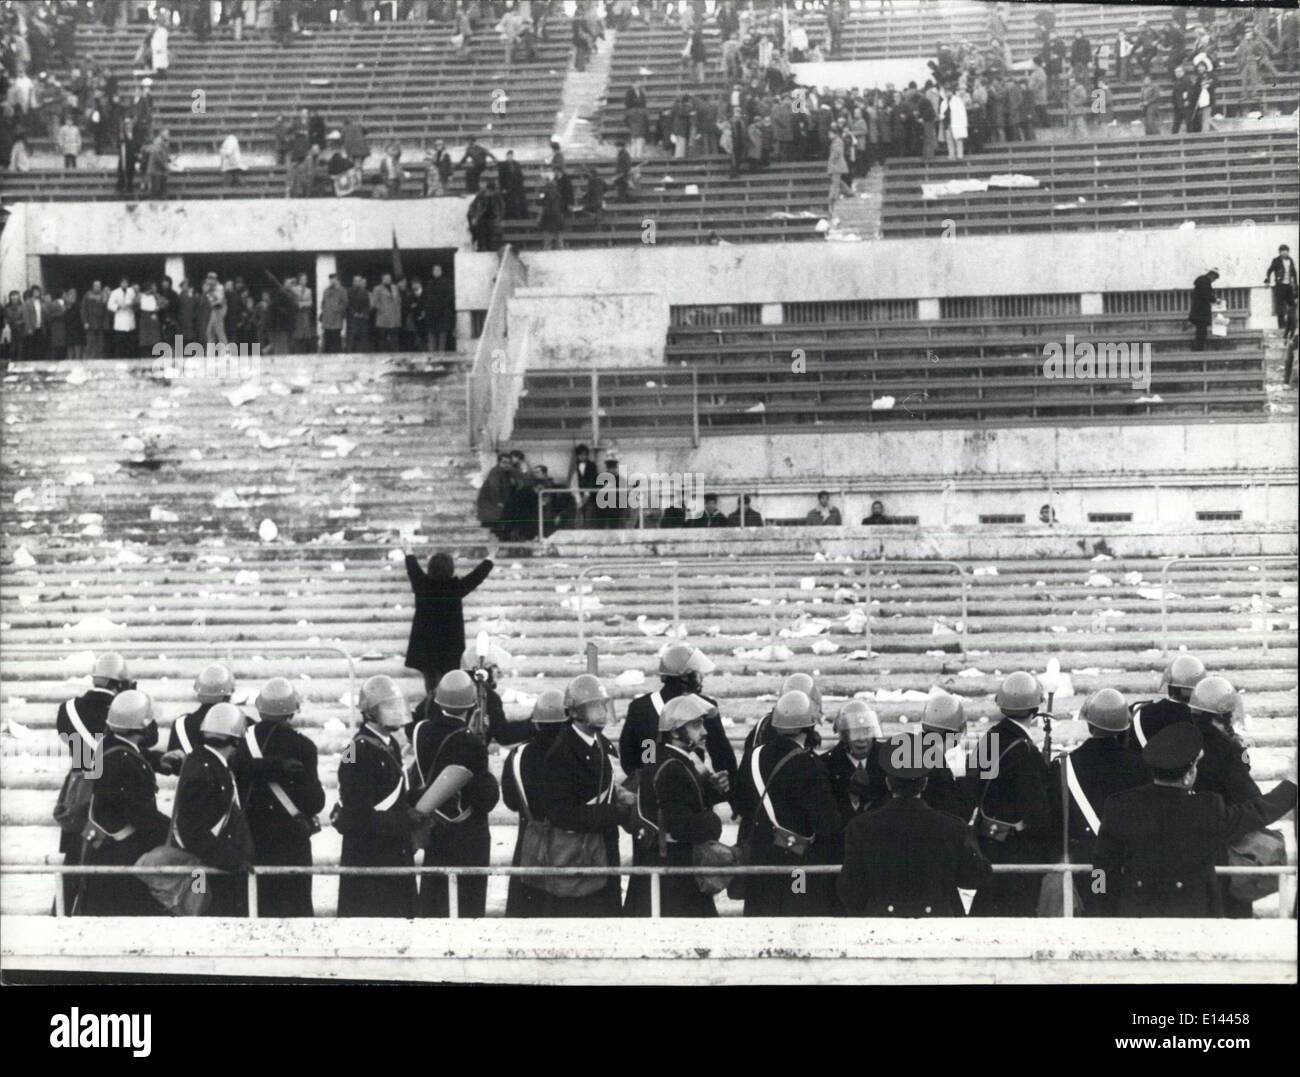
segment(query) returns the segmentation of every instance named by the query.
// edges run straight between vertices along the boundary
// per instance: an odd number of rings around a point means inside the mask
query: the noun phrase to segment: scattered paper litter
[[[872,400],[871,405],[871,410],[890,410],[894,408],[896,402],[893,396],[886,395]]]
[[[67,377],[67,383],[74,386],[84,384],[91,379],[84,368],[79,366],[73,368],[69,373]]]
[[[622,687],[633,687],[641,685],[645,682],[646,678],[645,673],[638,669],[627,669],[616,676],[614,680],[615,684]]]
[[[829,640],[819,639],[812,644],[811,649],[815,654],[822,655],[835,653],[840,650],[839,645]]]
[[[999,572],[996,566],[979,566],[973,569],[973,576],[998,576]]]
[[[649,619],[643,614],[637,617],[636,622],[638,628],[644,635],[651,636],[657,636],[662,635],[668,630],[670,622],[666,621],[653,621]]]
[[[13,558],[13,563],[16,568],[28,568],[33,567],[36,563],[35,557],[29,552],[25,546],[19,546],[15,552]]]
[[[1100,573],[1094,572],[1087,577],[1085,582],[1085,586],[1090,587],[1109,587],[1113,586],[1113,582],[1110,577]]]
[[[787,661],[793,658],[793,652],[789,647],[779,645],[769,645],[754,649],[737,648],[732,651],[733,655],[738,658],[763,662],[770,662]]]
[[[264,542],[272,542],[278,537],[279,533],[278,527],[270,518],[264,518],[259,525],[258,532],[259,538]]]
[[[248,382],[224,394],[226,398],[233,407],[238,407],[261,396],[263,392],[262,388],[254,382]]]
[[[152,506],[150,512],[150,520],[156,522],[165,522],[172,523],[180,521],[177,513],[164,509],[159,506]]]

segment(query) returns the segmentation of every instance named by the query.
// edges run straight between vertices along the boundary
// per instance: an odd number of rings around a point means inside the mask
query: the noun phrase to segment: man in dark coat
[[[633,794],[614,781],[615,750],[601,732],[611,719],[612,704],[607,691],[595,676],[581,673],[566,688],[564,703],[567,723],[545,756],[542,775],[542,809],[551,825],[574,834],[599,834],[606,866],[619,866],[619,828],[632,829]],[[608,917],[621,915],[621,885],[619,877],[613,876],[586,894],[569,896],[547,895],[547,915],[559,917]]]
[[[479,179],[486,168],[489,160],[494,164],[498,164],[495,156],[484,147],[480,145],[474,137],[470,136],[467,141],[467,145],[461,160],[457,163],[457,167],[465,167],[465,192],[472,195],[479,190]]]
[[[194,693],[200,705],[194,710],[173,720],[169,733],[166,751],[161,758],[159,769],[164,773],[179,773],[186,757],[203,744],[201,722],[213,705],[223,702],[230,702],[235,689],[235,679],[229,668],[221,664],[213,664],[204,668],[194,681]],[[236,780],[241,787],[245,785],[246,772],[237,769],[242,759],[237,755],[231,766],[236,766]]]
[[[505,761],[501,786],[502,798],[507,808],[519,814],[519,826],[511,866],[521,866],[526,829],[532,822],[545,823],[542,782],[545,758],[558,736],[566,727],[563,691],[553,688],[544,690],[537,699],[529,720],[534,732],[527,741],[512,750]],[[547,915],[547,894],[539,886],[528,883],[520,876],[510,876],[505,915],[509,917],[533,917]]]
[[[1187,704],[1195,687],[1207,674],[1204,664],[1194,655],[1183,653],[1174,658],[1167,666],[1161,677],[1161,686],[1167,694],[1164,698],[1138,702],[1131,706],[1132,720],[1130,732],[1130,744],[1137,751],[1144,749],[1149,740],[1169,724],[1194,721]]]
[[[880,767],[876,745],[883,738],[878,715],[861,700],[850,700],[841,709],[834,722],[834,730],[839,736],[839,743],[817,757],[825,768],[835,801],[845,826],[859,814],[888,802],[889,794],[885,784],[885,773]]]
[[[1294,332],[1297,291],[1297,273],[1296,264],[1290,254],[1288,245],[1284,244],[1278,248],[1278,254],[1269,264],[1264,281],[1265,287],[1272,283],[1274,311],[1278,328]]]
[[[504,200],[504,218],[510,220],[527,219],[528,214],[523,167],[514,159],[514,150],[507,150],[506,159],[498,165],[498,180]]]
[[[965,914],[958,889],[982,889],[992,876],[991,864],[979,850],[967,826],[947,813],[935,810],[921,798],[929,771],[916,756],[918,740],[901,736],[881,743],[876,753],[892,799],[882,807],[854,818],[845,831],[843,866],[836,885],[839,898],[848,915],[901,917],[960,916]]]
[[[369,351],[371,339],[371,297],[364,277],[356,275],[347,291],[346,316],[347,349],[352,352]]]
[[[787,870],[777,874],[746,877],[744,885],[746,916],[815,916],[832,914],[836,902],[834,877],[828,874],[803,874],[803,866],[842,863],[842,822],[824,768],[808,747],[808,736],[819,718],[811,699],[803,692],[791,691],[779,698],[771,719],[771,737],[754,751],[749,766],[738,774],[738,799],[753,818],[749,863],[757,865],[778,865]]]
[[[300,706],[299,696],[287,678],[272,678],[261,690],[255,702],[260,719],[246,733],[237,758],[249,773],[246,798],[246,814],[253,842],[255,865],[312,865],[311,837],[320,830],[317,816],[324,809],[325,795],[318,775],[316,743],[290,726]],[[258,876],[258,916],[277,917],[312,917],[312,876]]]
[[[455,577],[452,557],[444,552],[430,556],[427,572],[420,567],[417,557],[408,553],[405,560],[407,574],[415,599],[415,607],[405,660],[406,667],[417,670],[424,676],[426,692],[431,693],[445,672],[457,668],[466,644],[462,600],[482,583],[492,570],[493,562],[486,558],[465,577]]]
[[[1193,285],[1190,310],[1186,320],[1194,326],[1194,338],[1191,350],[1197,351],[1204,350],[1208,331],[1213,321],[1213,307],[1218,298],[1213,287],[1219,276],[1217,269],[1211,269],[1194,279]]]
[[[700,516],[689,519],[686,523],[686,527],[725,527],[730,526],[726,515],[722,513],[719,507],[719,500],[716,494],[707,494],[704,499],[704,507]]]
[[[476,511],[479,522],[498,538],[504,538],[503,522],[505,509],[513,484],[514,471],[508,453],[501,453],[495,466],[490,470],[480,486],[476,498]]]
[[[114,697],[106,718],[106,733],[98,749],[99,778],[94,779],[88,829],[81,862],[86,865],[132,866],[143,854],[165,842],[169,821],[156,807],[157,783],[149,760],[142,749],[149,739],[151,725],[156,736],[152,702],[143,692],[127,690]],[[73,910],[75,915],[142,916],[158,915],[162,912],[146,885],[131,875],[85,876]]]
[[[393,734],[410,722],[410,710],[396,684],[388,677],[381,675],[369,678],[361,687],[359,702],[363,723],[343,755],[338,769],[338,801],[330,819],[343,838],[339,864],[350,867],[375,866],[392,867],[413,865],[413,834],[422,822],[407,801],[407,785],[400,746]],[[338,917],[414,917],[417,890],[414,876],[376,876],[342,875],[339,882]]]
[[[751,507],[751,495],[744,495],[738,499],[737,509],[727,517],[728,526],[737,527],[741,526],[750,527],[764,527],[764,520],[760,513]]]
[[[933,758],[926,758],[927,780],[921,797],[930,807],[953,816],[969,824],[976,806],[975,774],[967,766],[968,756],[962,745],[962,737],[966,729],[966,719],[962,699],[947,693],[934,692],[927,700],[920,721],[923,746],[933,753]]]
[[[1197,83],[1195,77],[1189,74],[1182,66],[1175,68],[1171,94],[1172,123],[1171,134],[1177,134],[1182,127],[1191,130],[1192,117],[1195,111],[1197,91]]]
[[[703,694],[703,678],[717,668],[699,649],[683,643],[668,646],[660,657],[659,668],[661,686],[657,691],[636,697],[629,704],[619,740],[619,758],[625,773],[630,776],[643,766],[655,765],[656,747],[659,740],[659,722],[666,703],[679,696],[694,694],[714,705],[715,710],[704,718],[704,745],[713,771],[719,775],[725,775],[728,785],[734,788],[737,764],[734,752],[721,719],[716,710],[716,701]]]
[[[1005,679],[995,699],[1004,717],[985,734],[986,747],[976,754],[989,764],[978,769],[976,828],[981,850],[993,864],[1041,863],[1049,853],[1051,828],[1046,763],[1030,735],[1030,725],[1035,722],[1043,697],[1039,682],[1028,672],[1015,672]],[[970,913],[974,916],[1036,916],[1041,877],[1026,873],[999,873],[976,895]]]
[[[60,704],[56,716],[56,732],[69,749],[72,771],[84,775],[93,771],[95,754],[99,740],[105,733],[107,716],[114,698],[120,693],[135,687],[130,678],[124,658],[116,652],[106,652],[97,657],[92,669],[92,688],[76,698]],[[82,833],[79,825],[74,829],[63,829],[60,835],[59,852],[63,854],[65,864],[81,863],[83,847]],[[63,875],[64,909],[71,910],[78,887],[76,876]]]
[[[411,798],[416,801],[416,811],[432,824],[423,844],[425,866],[484,867],[490,865],[491,843],[488,814],[498,801],[498,785],[489,770],[485,737],[470,730],[469,721],[479,702],[472,677],[462,670],[450,670],[438,683],[433,700],[438,709],[413,725],[410,735],[414,757]],[[450,915],[449,882],[445,876],[425,876],[420,879],[418,908],[420,916],[445,917]],[[458,916],[476,918],[485,915],[487,876],[465,876],[458,879]]]
[[[655,762],[638,771],[636,810],[638,832],[634,836],[634,864],[691,867],[694,844],[719,840],[723,823],[711,806],[726,799],[727,787],[717,775],[701,776],[703,764],[697,752],[704,746],[706,716],[718,714],[714,702],[689,693],[675,697],[666,704],[658,718],[660,738]],[[717,916],[712,895],[702,892],[693,876],[660,876],[661,915],[666,917]],[[648,916],[652,912],[651,878],[644,875],[630,877],[624,911],[627,915]]]
[[[431,277],[424,291],[424,299],[426,310],[426,321],[431,351],[442,352],[448,350],[448,343],[455,330],[455,289],[450,279],[444,276],[441,265],[435,265],[432,270]]]
[[[212,897],[207,916],[243,916],[248,914],[247,873],[252,864],[253,848],[237,784],[230,765],[247,728],[245,716],[231,703],[221,703],[211,707],[200,726],[204,743],[186,758],[178,780],[172,822],[177,845],[199,858],[204,866],[230,873],[210,876],[205,880]]]
[[[1228,864],[1226,846],[1282,817],[1297,805],[1297,789],[1294,779],[1281,781],[1270,793],[1229,807],[1218,794],[1196,792],[1197,762],[1204,748],[1201,730],[1189,723],[1174,723],[1152,738],[1143,752],[1143,760],[1152,770],[1153,783],[1110,797],[1104,807],[1093,859],[1094,873],[1105,887],[1095,898],[1098,914],[1125,917],[1202,917],[1223,915],[1222,885],[1214,866]]]
[[[1059,844],[1068,832],[1070,862],[1091,863],[1102,809],[1110,796],[1147,784],[1149,773],[1139,754],[1127,745],[1127,734],[1132,720],[1129,709],[1119,691],[1107,688],[1090,694],[1080,711],[1080,718],[1088,724],[1089,738],[1067,755],[1059,757],[1049,765],[1048,786],[1054,841]],[[1094,906],[1091,886],[1081,885],[1077,889],[1085,914]],[[1062,805],[1062,783],[1068,792],[1068,805]],[[1063,818],[1068,810],[1068,822]],[[1087,876],[1076,876],[1081,881]]]

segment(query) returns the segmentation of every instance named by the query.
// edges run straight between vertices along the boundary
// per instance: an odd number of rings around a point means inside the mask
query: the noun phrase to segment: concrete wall
[[[530,287],[518,289],[508,302],[509,333],[512,339],[526,338],[529,342],[529,369],[588,367],[641,367],[662,364],[669,323],[669,307],[662,291],[577,293],[568,290]]]
[[[449,198],[391,201],[372,199],[254,199],[77,203],[73,202],[15,204],[0,240],[0,288],[6,291],[38,282],[32,274],[36,259],[47,256],[112,256],[117,253],[154,254],[284,252],[338,252],[390,249],[394,232],[402,250],[469,248],[465,198]]]
[[[1151,482],[1152,472],[1294,471],[1300,461],[1300,436],[1294,423],[1225,421],[1208,424],[1149,424],[1011,427],[984,429],[921,429],[777,435],[750,434],[709,437],[696,449],[683,437],[618,445],[623,470],[650,473],[703,473],[709,483],[778,479],[813,483],[850,480],[868,483],[881,475],[893,480],[926,479],[937,485],[945,478],[976,479],[982,476],[1019,476],[1021,489],[1037,476],[1062,478],[1102,474]],[[534,454],[566,474],[568,444]],[[1241,482],[1240,473],[1224,480]]]
[[[1189,288],[1194,277],[1213,265],[1220,270],[1220,288],[1259,286],[1267,263],[1282,242],[1297,247],[1295,225],[1104,232],[887,240],[858,244],[810,243],[738,245],[720,247],[646,246],[582,251],[581,258],[567,252],[527,252],[523,257],[530,268],[530,284],[573,292],[660,291],[671,305],[958,296],[1072,293]]]
[[[720,919],[704,924],[697,920],[479,920],[475,921],[399,920],[61,919],[34,917],[3,917],[0,956],[4,968],[221,975],[544,984],[662,984],[666,985],[926,983],[1180,983],[1295,982],[1296,938],[1293,920],[1264,920],[1235,922],[1231,933],[1215,929],[1215,921],[1157,920],[1028,920]]]

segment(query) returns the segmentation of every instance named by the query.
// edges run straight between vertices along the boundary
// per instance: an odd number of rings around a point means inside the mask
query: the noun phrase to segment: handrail
[[[248,919],[258,918],[257,877],[329,875],[333,876],[392,877],[442,876],[448,878],[449,918],[459,919],[459,877],[597,876],[614,877],[650,876],[651,918],[661,917],[661,877],[670,876],[728,875],[733,876],[789,875],[796,871],[806,875],[839,874],[843,865],[829,864],[786,865],[750,865],[731,867],[646,865],[589,866],[562,868],[496,865],[478,866],[344,866],[333,862],[308,865],[252,865],[247,872],[235,872],[203,866],[176,865],[139,867],[132,865],[16,864],[0,863],[0,875],[107,876],[246,876],[248,894]],[[1072,875],[1093,870],[1091,863],[1042,863],[1038,864],[992,864],[993,874],[1060,874],[1064,891],[1069,895]],[[1216,875],[1279,876],[1279,919],[1290,915],[1283,881],[1298,872],[1295,864],[1272,866],[1215,866]],[[55,917],[67,916],[62,886],[55,886]],[[1063,911],[1065,919],[1073,917],[1072,904],[1067,896]]]
[[[808,568],[854,566],[862,565],[868,569],[861,577],[865,590],[861,602],[855,605],[867,615],[864,627],[864,647],[869,653],[872,649],[870,571],[873,566],[884,569],[899,567],[943,567],[956,569],[961,585],[960,595],[961,625],[957,634],[963,651],[967,641],[970,576],[959,562],[948,560],[878,560],[842,559],[818,561],[809,558],[767,558],[744,561],[743,566],[751,572],[760,566],[772,570],[781,567]],[[737,567],[714,559],[697,559],[599,561],[584,566],[578,574],[575,605],[579,624],[579,657],[586,653],[586,619],[582,587],[590,572],[606,572],[615,568],[665,568],[671,571],[673,628],[681,625],[679,569],[710,569],[715,574],[725,573]],[[769,643],[774,644],[777,638],[775,593],[776,585],[775,570],[768,575],[769,609]]]
[[[214,642],[210,645],[193,643],[174,643],[159,640],[156,647],[151,642],[146,649],[182,655],[214,655],[224,652],[232,661],[235,653],[257,654],[269,650],[265,642]],[[276,641],[275,646],[276,652],[326,652],[340,655],[346,660],[348,667],[350,709],[359,715],[355,660],[349,650],[341,644]],[[70,647],[66,644],[6,643],[3,648],[4,658],[12,655],[56,653],[66,654]]]
[[[1267,587],[1267,562],[1285,562],[1289,565],[1297,565],[1297,558],[1291,555],[1271,555],[1219,557],[1186,555],[1169,559],[1162,566],[1160,573],[1160,641],[1162,657],[1168,654],[1168,572],[1174,566],[1180,564],[1226,564],[1244,566],[1258,565],[1260,569],[1261,598],[1263,603],[1265,619],[1268,614]],[[1262,649],[1268,651],[1267,629],[1263,634]]]

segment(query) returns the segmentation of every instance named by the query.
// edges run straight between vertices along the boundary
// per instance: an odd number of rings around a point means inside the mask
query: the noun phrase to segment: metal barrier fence
[[[448,878],[449,918],[459,919],[458,877],[527,876],[650,876],[651,918],[661,918],[661,876],[734,876],[789,875],[796,871],[806,875],[839,874],[841,865],[752,865],[722,869],[704,866],[677,867],[661,866],[574,867],[566,868],[498,866],[466,867],[429,866],[347,867],[336,864],[316,864],[309,866],[254,866],[247,874],[248,918],[258,918],[257,877],[279,876],[345,875],[377,877],[439,875]],[[141,868],[133,866],[93,866],[41,864],[0,864],[0,875],[99,875],[162,876],[202,874],[216,876],[239,874],[221,870],[178,865]],[[994,874],[1061,874],[1064,919],[1074,916],[1072,874],[1092,871],[1091,864],[1055,863],[1047,864],[993,864]],[[1218,875],[1276,875],[1279,879],[1278,919],[1289,917],[1288,877],[1296,875],[1296,864],[1273,867],[1215,867]],[[55,916],[66,916],[62,886],[55,886]]]
[[[744,568],[757,585],[761,579],[760,566],[767,574],[769,611],[769,643],[775,643],[777,636],[776,591],[776,568],[804,568],[816,572],[837,571],[846,567],[861,566],[867,570],[859,578],[865,587],[861,599],[853,608],[862,609],[866,618],[863,631],[865,651],[872,651],[870,570],[874,568],[884,570],[906,567],[946,568],[956,571],[960,585],[960,627],[956,634],[963,652],[966,647],[970,578],[965,568],[955,561],[937,560],[856,560],[766,559],[751,560],[731,566],[714,559],[650,560],[633,559],[597,562],[587,565],[579,572],[576,583],[576,609],[579,625],[579,655],[585,654],[587,641],[586,606],[583,589],[589,573],[632,568],[644,573],[648,569],[667,569],[670,574],[673,627],[681,625],[680,570],[703,569],[705,574],[721,575]]]
[[[1177,565],[1187,564],[1198,565],[1223,564],[1246,568],[1256,564],[1259,568],[1260,593],[1266,625],[1261,645],[1266,652],[1269,648],[1267,620],[1269,607],[1267,595],[1268,575],[1267,564],[1283,562],[1294,567],[1298,565],[1296,557],[1288,555],[1262,555],[1257,557],[1214,557],[1184,556],[1170,559],[1163,564],[1160,573],[1160,639],[1162,656],[1168,655],[1168,600],[1169,596],[1168,577],[1170,569]]]

